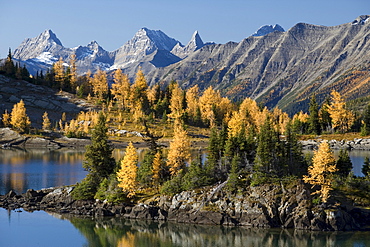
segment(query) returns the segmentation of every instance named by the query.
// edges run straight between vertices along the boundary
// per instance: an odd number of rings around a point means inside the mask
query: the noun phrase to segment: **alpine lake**
[[[0,208],[0,246],[9,247],[26,246],[30,247],[37,246],[92,246],[96,247],[103,246],[190,246],[210,246],[214,247],[221,246],[310,246],[314,247],[335,246],[346,246],[361,247],[370,246],[370,232],[318,232],[287,229],[268,229],[201,225],[179,224],[171,222],[142,221],[115,217],[92,218],[53,214],[42,211],[27,212],[22,209],[10,211]],[[5,194],[12,190],[19,194],[31,189],[35,190],[73,184],[82,180],[88,173],[81,167],[85,150],[62,149],[58,150],[38,149],[0,149],[0,194]],[[350,151],[350,156],[353,166],[354,175],[362,176],[361,170],[365,157],[370,155],[370,151]],[[125,151],[116,149],[112,154],[118,160],[123,157]],[[140,159],[144,156],[145,150],[138,150]]]

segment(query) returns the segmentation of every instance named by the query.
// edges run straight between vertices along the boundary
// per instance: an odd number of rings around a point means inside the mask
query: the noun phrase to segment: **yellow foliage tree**
[[[60,57],[58,61],[53,65],[53,69],[55,74],[55,82],[57,82],[61,89],[64,85],[64,65],[63,67],[64,62],[62,58]]]
[[[5,112],[2,116],[2,120],[3,124],[5,127],[9,127],[10,125],[10,119],[11,119],[10,115],[6,109]]]
[[[14,105],[11,114],[11,118],[10,123],[13,127],[14,128],[22,132],[23,132],[30,127],[31,123],[29,118],[26,113],[26,109],[23,100],[20,101],[20,102]]]
[[[179,126],[175,126],[174,133],[174,137],[170,144],[167,160],[167,165],[169,168],[172,176],[176,176],[180,170],[181,170],[185,167],[186,163],[184,163],[190,159],[190,141],[186,130],[184,130],[182,126],[178,125]]]
[[[152,164],[152,171],[153,175],[152,176],[153,184],[155,185],[159,185],[160,181],[161,162],[162,161],[161,154],[160,152],[157,152],[154,157]]]
[[[98,70],[94,75],[94,77],[90,80],[92,85],[94,95],[98,98],[97,99],[101,101],[105,98],[104,97],[108,92],[108,88],[107,77],[106,72],[99,69]]]
[[[186,111],[188,114],[190,118],[194,119],[197,113],[197,110],[199,106],[199,89],[198,85],[196,85],[187,90],[186,95],[186,99],[187,107]]]
[[[112,94],[119,104],[124,108],[128,108],[129,106],[130,86],[129,78],[126,74],[122,73],[121,69],[117,69],[114,74],[114,83],[112,84],[112,88],[111,90]]]
[[[42,117],[43,120],[42,127],[43,130],[50,130],[51,123],[48,117],[48,113],[46,112],[45,111]]]
[[[337,92],[333,90],[331,93],[331,103],[328,108],[328,111],[332,120],[332,126],[334,129],[338,129],[339,131],[343,133],[349,130],[352,125],[353,125],[355,119],[354,115],[351,111],[346,109],[346,104],[343,97]]]
[[[212,86],[210,86],[205,90],[203,94],[199,99],[199,103],[201,114],[201,115],[203,122],[209,122],[210,127],[212,128],[216,126],[216,116],[214,111],[219,103],[221,99],[220,93],[219,92],[214,90]]]
[[[181,121],[185,111],[183,108],[183,92],[182,90],[176,82],[172,89],[171,94],[170,104],[169,109],[170,107],[171,113],[167,115],[169,117],[175,120],[175,125],[183,123]]]
[[[317,185],[320,186],[320,189],[312,194],[319,194],[323,202],[327,202],[328,197],[329,199],[329,194],[332,189],[332,183],[333,181],[332,174],[337,171],[336,164],[333,152],[330,148],[328,141],[323,141],[320,145],[317,151],[314,152],[313,160],[313,164],[308,169],[308,175],[304,175],[303,179],[306,183],[310,183],[313,187]]]
[[[136,149],[133,145],[131,141],[125,151],[125,155],[123,159],[120,161],[121,165],[120,169],[117,173],[117,179],[119,182],[118,186],[122,189],[124,193],[128,193],[127,194],[128,199],[136,194],[137,184],[137,171],[138,155],[136,151]]]
[[[77,82],[77,72],[76,59],[76,55],[74,52],[70,57],[70,74],[71,72],[70,81],[71,87],[73,91],[76,90]]]

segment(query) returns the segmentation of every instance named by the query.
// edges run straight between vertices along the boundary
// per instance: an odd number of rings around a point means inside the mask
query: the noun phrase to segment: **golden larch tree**
[[[333,152],[330,148],[328,141],[323,141],[319,146],[317,151],[314,151],[314,155],[312,161],[313,161],[312,165],[308,169],[308,175],[304,175],[303,179],[306,183],[310,183],[313,187],[317,185],[320,186],[320,189],[312,194],[319,194],[323,202],[327,202],[328,198],[329,198],[329,194],[332,189],[333,176],[332,178],[333,173],[337,171],[336,164]]]
[[[131,141],[125,151],[125,155],[121,162],[120,161],[121,166],[118,172],[117,173],[117,179],[119,182],[118,186],[121,187],[124,193],[128,193],[127,194],[128,199],[136,194],[137,184],[138,184],[137,179],[137,173],[138,155],[136,151],[136,149],[133,145]]]
[[[190,118],[194,119],[197,113],[197,110],[199,106],[199,88],[197,84],[196,85],[188,89],[186,93],[186,102],[187,106],[186,111],[188,114]]]
[[[10,123],[11,117],[7,110],[5,110],[5,112],[2,116],[2,120],[4,127],[8,127],[12,124]]]
[[[161,153],[159,152],[157,152],[154,157],[152,164],[152,180],[154,185],[157,186],[159,185],[160,181],[161,164],[162,160]]]
[[[100,101],[102,101],[108,92],[108,88],[107,77],[106,72],[99,69],[98,70],[94,75],[95,76],[91,79],[92,89],[93,87],[93,92],[96,98]]]
[[[43,130],[50,130],[51,123],[47,112],[44,112],[44,113],[42,117],[43,120],[42,127]]]
[[[118,104],[123,108],[129,108],[130,85],[128,75],[124,74],[121,69],[117,69],[114,74],[114,82],[111,89],[112,94],[117,101]]]
[[[178,125],[174,127],[174,137],[170,144],[169,150],[167,158],[167,165],[169,168],[172,176],[176,176],[180,170],[181,170],[185,167],[186,163],[190,158],[190,142],[187,131],[180,125]]]
[[[63,88],[64,84],[64,65],[63,67],[64,62],[61,56],[58,61],[53,65],[53,69],[55,74],[55,82],[57,82],[61,89]]]
[[[185,114],[185,110],[183,108],[183,91],[176,82],[172,89],[171,94],[170,104],[169,109],[170,107],[171,113],[167,115],[169,117],[175,121],[175,125],[180,124],[183,116]]]
[[[23,132],[30,127],[31,123],[29,118],[26,113],[26,109],[23,100],[20,100],[20,102],[14,105],[11,114],[11,118],[10,123],[12,126],[14,128],[22,132]]]
[[[74,52],[70,57],[70,82],[72,90],[73,91],[75,91],[77,86],[77,72],[76,59],[76,55]]]
[[[334,129],[338,129],[339,131],[343,133],[349,130],[352,125],[353,125],[355,119],[354,115],[351,111],[346,109],[346,104],[343,97],[337,92],[333,90],[331,93],[331,103],[328,108],[328,111],[332,120],[332,126]]]
[[[212,86],[210,86],[205,90],[203,94],[199,99],[199,104],[202,118],[204,122],[209,122],[210,127],[212,128],[216,126],[216,116],[214,111],[219,103],[221,99],[220,93],[219,92],[214,90]]]

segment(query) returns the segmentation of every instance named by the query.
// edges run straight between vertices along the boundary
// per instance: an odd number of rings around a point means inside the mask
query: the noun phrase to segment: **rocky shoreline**
[[[329,143],[331,148],[337,150],[343,149],[350,150],[370,150],[370,139],[366,138],[354,138],[354,140],[343,140],[339,141],[335,140],[330,140]],[[321,139],[313,139],[309,140],[301,141],[300,142],[303,148],[304,149],[312,150],[317,148],[319,144],[324,140]]]
[[[70,196],[74,186],[34,190],[29,190],[25,193],[17,195],[13,190],[7,194],[0,196],[0,207],[11,210],[23,209],[27,211],[43,210],[49,212],[94,217],[109,216],[162,221],[172,221],[182,223],[255,227],[267,228],[276,227],[310,230],[331,231],[369,230],[370,222],[370,210],[349,205],[312,205],[310,193],[303,183],[298,183],[290,188],[286,188],[282,185],[267,185],[251,187],[241,195],[232,195],[220,190],[220,186],[216,186],[193,191],[187,191],[171,196],[157,196],[137,204],[122,203],[117,205],[97,200],[75,200]]]

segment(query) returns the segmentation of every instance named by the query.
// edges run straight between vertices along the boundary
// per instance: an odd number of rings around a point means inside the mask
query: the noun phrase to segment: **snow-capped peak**
[[[263,36],[275,31],[284,32],[286,31],[279,25],[277,24],[274,25],[265,25],[260,27],[256,32],[251,35],[254,36]]]

